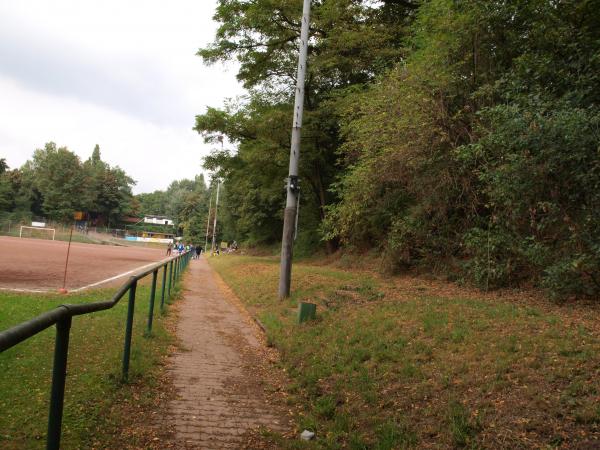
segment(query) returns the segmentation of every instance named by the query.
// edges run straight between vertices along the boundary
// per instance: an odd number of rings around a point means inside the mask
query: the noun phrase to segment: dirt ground
[[[68,242],[0,236],[0,289],[45,290],[55,290],[62,287]],[[114,283],[118,284],[122,282],[127,273],[163,259],[166,253],[161,249],[72,243],[70,250],[66,284],[68,290],[76,289],[121,275],[124,276],[101,284],[105,286]]]

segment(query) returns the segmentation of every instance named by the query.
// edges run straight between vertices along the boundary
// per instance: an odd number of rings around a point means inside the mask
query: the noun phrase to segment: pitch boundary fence
[[[147,334],[151,333],[154,314],[154,307],[156,296],[157,278],[162,268],[162,281],[160,310],[164,310],[165,298],[170,298],[172,289],[176,284],[189,262],[192,253],[188,252],[156,264],[139,274],[130,277],[128,281],[122,285],[110,300],[85,304],[65,304],[44,313],[32,319],[0,332],[0,353],[30,338],[51,326],[56,325],[56,333],[48,423],[47,442],[46,449],[55,450],[60,448],[64,399],[70,330],[73,317],[113,308],[128,292],[128,307],[125,328],[124,347],[122,361],[122,380],[128,380],[131,346],[137,282],[152,273],[152,284],[150,292],[148,317],[147,322]]]

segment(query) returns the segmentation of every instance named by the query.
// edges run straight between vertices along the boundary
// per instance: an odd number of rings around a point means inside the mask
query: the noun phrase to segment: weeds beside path
[[[304,444],[297,441],[277,441],[281,448],[371,449],[424,448],[600,448],[600,342],[599,309],[593,305],[558,305],[544,299],[516,294],[485,294],[452,285],[408,277],[386,279],[372,273],[347,271],[324,266],[295,264],[291,300],[277,301],[278,260],[224,255],[209,261],[254,315],[265,325],[270,343],[278,349],[293,383],[288,389],[290,403],[302,405],[297,425],[317,432],[317,441]],[[297,326],[295,320],[298,300],[318,303],[318,320]]]

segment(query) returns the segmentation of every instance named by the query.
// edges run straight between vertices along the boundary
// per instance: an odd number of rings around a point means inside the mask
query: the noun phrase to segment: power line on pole
[[[279,300],[289,297],[290,293],[293,246],[293,239],[295,230],[299,191],[298,171],[304,96],[304,83],[306,72],[310,15],[310,0],[304,0],[297,74],[290,155],[289,172],[286,189],[287,193],[282,240],[279,288]]]

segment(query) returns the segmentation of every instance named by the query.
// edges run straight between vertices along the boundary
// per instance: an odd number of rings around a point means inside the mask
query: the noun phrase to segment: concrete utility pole
[[[287,182],[287,197],[284,215],[284,220],[281,255],[279,289],[279,300],[290,296],[291,273],[293,249],[293,238],[295,230],[297,209],[299,192],[298,175],[299,158],[304,96],[304,85],[306,70],[310,15],[310,0],[304,0],[301,28],[300,43],[295,98],[289,169],[289,174]]]
[[[215,247],[216,243],[215,240],[216,236],[217,214],[219,197],[220,181],[218,181],[217,188],[217,190],[214,217],[213,228],[212,240],[211,253],[215,253]]]
[[[209,209],[207,221],[207,228],[206,230],[205,241],[204,251],[206,254],[207,248],[208,237],[209,233],[210,219],[212,204],[212,192],[209,198]]]

